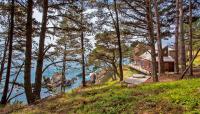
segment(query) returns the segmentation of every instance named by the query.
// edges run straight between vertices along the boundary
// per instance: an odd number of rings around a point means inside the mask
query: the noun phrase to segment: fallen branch
[[[24,87],[23,83],[13,82],[14,81],[10,82],[9,83],[9,84],[13,84],[19,86],[19,87],[23,87],[24,89]]]
[[[25,93],[23,92],[21,93],[20,93],[14,96],[9,99],[8,98],[8,102],[9,102],[13,99]]]
[[[80,62],[76,59],[68,59],[64,60],[53,62],[49,64],[43,69],[42,73],[43,73],[51,66],[55,64],[62,63],[64,61],[71,61]]]
[[[19,70],[20,71],[18,71],[16,76],[14,80],[13,79],[13,83],[11,89],[11,90],[7,98],[7,101],[11,95],[14,88],[14,86],[21,71],[24,65],[24,61]]]
[[[180,79],[183,79],[186,73],[192,65],[195,59],[198,55],[199,51],[200,53],[200,48],[199,48],[192,60],[189,65],[182,74]]]

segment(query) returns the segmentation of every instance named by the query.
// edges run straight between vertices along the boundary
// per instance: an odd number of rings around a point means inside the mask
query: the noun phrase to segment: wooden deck
[[[128,66],[136,70],[137,71],[147,75],[150,75],[150,71],[144,69],[140,66],[133,63],[134,64],[129,64]]]

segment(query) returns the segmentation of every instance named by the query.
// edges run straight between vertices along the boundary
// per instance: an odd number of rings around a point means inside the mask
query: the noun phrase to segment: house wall
[[[142,68],[143,68],[148,71],[151,71],[151,61],[146,60],[142,60]]]
[[[175,58],[175,50],[171,50],[168,52],[170,54],[168,55],[174,58]]]
[[[151,61],[143,59],[139,57],[135,57],[134,60],[135,60],[135,64],[142,67],[144,69],[148,71],[151,71]],[[164,62],[164,68],[165,72],[174,72],[174,62]],[[158,66],[158,63],[155,65]]]
[[[174,72],[174,62],[165,62],[164,64],[164,68],[165,72]]]
[[[140,66],[144,69],[148,71],[151,71],[151,61],[143,59],[137,56],[134,57],[135,63],[136,65]]]
[[[149,60],[144,59],[139,56],[134,56],[133,58],[135,62],[138,66],[140,66],[144,69],[148,71],[151,71],[151,61]],[[164,68],[165,72],[174,72],[174,62],[164,62]],[[175,56],[175,51],[173,50],[168,50],[168,47],[164,47],[166,48],[163,48],[163,53],[162,51],[164,57],[165,56],[170,56],[174,58]],[[155,69],[158,69],[158,62],[156,65],[157,68]],[[141,50],[137,48],[138,53],[139,51]],[[158,56],[157,53],[156,56]],[[156,51],[158,51],[157,49]]]

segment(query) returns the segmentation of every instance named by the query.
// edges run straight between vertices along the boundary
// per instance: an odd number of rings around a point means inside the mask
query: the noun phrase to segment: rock
[[[144,82],[150,78],[150,76],[146,76],[145,78],[140,78],[130,77],[124,80],[126,83],[131,84],[135,84],[136,85]]]
[[[131,88],[137,86],[134,84],[128,84],[127,87]]]
[[[136,78],[144,78],[147,77],[143,74],[134,74],[133,77]]]
[[[52,79],[48,78],[44,78],[44,84],[47,88],[52,89],[53,89],[62,85],[65,86],[70,86],[75,83],[75,82],[77,79],[77,77],[72,78],[71,80],[67,80],[65,79],[63,80],[62,74],[58,73],[54,74],[51,78]]]
[[[58,73],[57,73],[53,75],[51,79],[52,83],[57,83],[62,80],[62,75]]]
[[[45,78],[47,77],[43,77],[44,83],[45,84],[47,84],[51,82],[51,79],[49,77]]]
[[[70,80],[74,80],[74,81],[78,79],[75,77]]]
[[[90,79],[91,83],[95,84],[96,78],[96,74],[94,73],[90,73]]]

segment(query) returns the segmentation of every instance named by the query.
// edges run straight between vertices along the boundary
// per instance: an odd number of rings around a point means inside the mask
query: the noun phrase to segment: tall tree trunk
[[[150,43],[151,53],[151,59],[152,57],[151,63],[151,67],[152,65],[151,70],[151,74],[153,78],[154,83],[155,82],[158,82],[158,79],[156,67],[157,67],[156,60],[155,45],[153,30],[153,26],[151,12],[151,6],[150,1],[152,0],[145,0],[146,2],[146,19],[148,31],[148,35]]]
[[[35,100],[40,99],[41,86],[42,80],[42,71],[43,67],[44,53],[44,49],[45,37],[46,31],[47,21],[48,5],[48,0],[43,0],[43,10],[42,25],[40,34],[39,49],[37,63],[36,72],[35,81],[35,85],[34,94],[36,98],[37,99]]]
[[[82,57],[82,83],[83,87],[86,86],[85,73],[85,60],[84,53],[85,55],[84,44],[84,34],[85,33],[81,32],[81,43]]]
[[[83,27],[80,28],[82,28],[81,37],[81,48],[82,52],[81,50],[82,60],[82,84],[84,88],[86,86],[86,82],[85,77],[86,77],[85,70],[85,54],[84,41],[84,36]],[[83,6],[84,8],[83,4],[83,0],[81,0],[81,10],[82,8],[81,17],[81,22],[83,25]]]
[[[4,49],[3,56],[1,62],[0,75],[0,84],[1,82],[4,71],[4,68],[6,57],[8,46],[9,42],[9,38],[8,38],[6,38],[4,46],[5,48]],[[10,35],[10,30],[8,33],[8,37],[10,36],[9,33]],[[10,24],[9,23],[9,25],[10,25]],[[10,29],[10,26],[9,27]]]
[[[192,53],[193,49],[192,42],[193,36],[193,34],[192,30],[193,32],[192,27],[192,0],[190,0],[189,10],[190,14],[189,19],[189,37],[190,35],[189,40],[189,50],[190,54],[189,52],[189,57],[190,63],[192,61],[192,57],[193,57]],[[193,73],[193,66],[192,64],[189,70],[189,75],[191,75],[192,77]]]
[[[62,78],[61,91],[62,93],[62,91],[65,92],[64,81],[65,83],[66,77],[65,75],[66,71],[66,55],[67,57],[66,53],[66,49],[67,47],[65,43],[63,54],[63,63],[62,74]]]
[[[0,74],[0,85],[1,83],[4,71],[5,64],[7,53],[9,43],[10,31],[8,30],[7,37],[5,40],[4,47],[3,56],[1,61]],[[10,23],[11,25],[10,21],[9,22],[9,28],[7,28],[10,29]],[[8,16],[8,21],[9,19],[10,20],[10,16]]]
[[[120,33],[119,24],[118,13],[116,0],[114,0],[114,7],[116,16],[116,20],[115,27],[117,36],[118,44],[119,58],[119,63],[120,77],[120,81],[123,81],[123,68],[122,64],[123,66],[122,59],[123,61],[122,54],[121,42]]]
[[[175,67],[174,66],[175,73],[177,73],[178,75],[179,71],[179,55],[178,57],[179,53],[178,48],[178,43],[179,39],[178,41],[179,37],[179,0],[176,0],[176,20],[175,35],[175,59],[174,63]]]
[[[28,104],[30,104],[34,102],[34,96],[32,91],[31,78],[31,68],[32,52],[32,16],[33,4],[33,0],[28,0],[27,12],[27,16],[26,31],[26,44],[25,59],[25,63],[24,78],[24,84],[25,92]]]
[[[117,67],[115,63],[115,62],[112,63],[114,74],[114,75],[113,79],[116,80],[118,78],[115,76],[120,76],[118,72]]]
[[[7,102],[7,97],[9,86],[10,75],[11,69],[12,56],[13,40],[14,23],[14,11],[15,5],[14,7],[15,3],[14,0],[12,0],[11,5],[11,17],[10,26],[9,41],[9,52],[8,57],[7,70],[6,79],[5,83],[2,97],[1,102],[1,104],[6,104]]]
[[[158,60],[159,58],[158,63],[158,69],[159,75],[163,73],[164,73],[164,69],[163,54],[162,44],[161,37],[160,22],[160,18],[158,9],[158,5],[157,0],[154,0],[154,6],[156,19],[157,28],[156,26],[157,32],[157,40],[158,54]]]
[[[113,67],[113,74],[114,74],[113,80],[117,80],[117,76],[119,76],[118,69],[117,69],[117,65],[116,65],[116,54],[115,51],[113,51],[112,66]],[[116,45],[115,46],[116,47]],[[118,75],[116,76],[116,75]]]
[[[179,31],[180,45],[180,49],[181,55],[180,53],[181,57],[180,61],[181,63],[181,72],[183,72],[185,70],[186,66],[186,54],[185,50],[186,52],[185,47],[184,35],[183,26],[183,0],[179,0]]]

